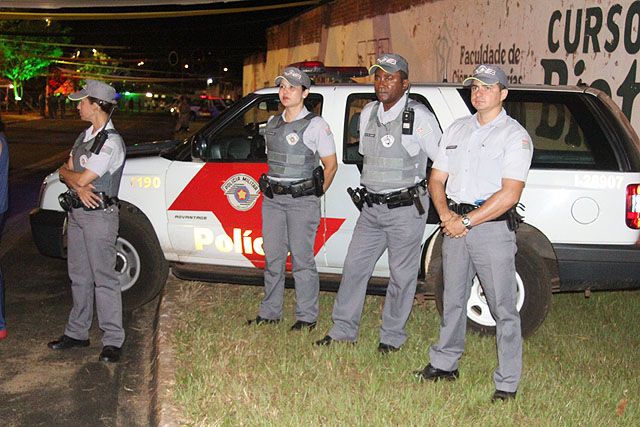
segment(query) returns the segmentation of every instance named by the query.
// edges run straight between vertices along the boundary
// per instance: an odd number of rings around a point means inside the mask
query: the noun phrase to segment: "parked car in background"
[[[209,95],[201,95],[197,98],[189,99],[191,110],[191,120],[193,121],[199,118],[206,118],[208,119],[217,117],[229,107],[229,101],[223,98]],[[179,110],[179,99],[173,102],[169,111],[173,115],[177,115]]]

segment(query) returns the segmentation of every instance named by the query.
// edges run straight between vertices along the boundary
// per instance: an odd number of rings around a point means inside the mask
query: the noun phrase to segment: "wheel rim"
[[[141,264],[139,255],[137,251],[131,243],[119,236],[116,243],[116,249],[117,255],[115,268],[122,292],[124,292],[134,286],[140,275],[140,268]]]
[[[469,299],[467,303],[467,313],[468,319],[477,324],[489,327],[495,327],[496,323],[489,309],[483,289],[477,276],[475,276],[473,280]],[[520,276],[516,273],[517,292],[516,299],[516,306],[519,313],[524,303],[525,295],[524,285]]]

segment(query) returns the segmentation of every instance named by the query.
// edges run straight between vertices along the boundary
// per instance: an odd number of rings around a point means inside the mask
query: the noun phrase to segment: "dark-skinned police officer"
[[[496,336],[498,355],[498,367],[494,373],[495,391],[491,401],[505,400],[515,398],[522,371],[522,342],[520,318],[516,305],[517,291],[515,264],[516,244],[515,230],[518,222],[515,208],[525,184],[533,153],[530,135],[518,122],[507,115],[502,105],[508,93],[508,79],[504,71],[494,65],[480,65],[463,84],[471,88],[471,102],[478,112],[474,115],[458,119],[445,131],[429,180],[429,190],[440,219],[444,237],[442,245],[444,281],[443,312],[439,341],[429,351],[430,363],[417,374],[421,378],[434,381],[442,379],[455,380],[458,376],[458,362],[464,350],[467,316],[466,307],[474,275],[478,275],[491,313],[496,322]]]
[[[122,308],[120,284],[115,272],[116,256],[116,242],[119,225],[119,215],[117,197],[125,159],[125,147],[123,139],[114,128],[110,118],[117,102],[114,88],[103,82],[88,79],[83,89],[70,95],[69,100],[78,101],[77,107],[81,119],[90,122],[91,126],[79,135],[73,147],[68,161],[58,171],[61,179],[70,190],[60,197],[62,207],[68,210],[68,270],[72,288],[73,304],[64,333],[59,339],[48,344],[51,349],[58,350],[89,346],[89,332],[93,318],[94,296],[99,326],[103,333],[100,360],[106,362],[118,362],[125,337],[122,321]]]
[[[265,295],[256,318],[250,320],[249,324],[272,324],[280,321],[283,309],[286,259],[290,251],[296,297],[295,322],[291,327],[291,331],[310,330],[315,328],[319,309],[319,279],[314,258],[314,243],[320,220],[320,197],[329,187],[337,170],[337,160],[333,135],[327,122],[321,117],[309,111],[303,103],[309,94],[311,81],[307,74],[295,67],[286,67],[281,75],[276,77],[275,83],[279,88],[279,98],[284,109],[282,114],[270,117],[265,130],[268,164],[268,172],[260,178],[260,187],[264,197],[262,208],[262,226],[265,257],[264,281]]]
[[[344,265],[342,278],[332,313],[333,326],[327,335],[315,344],[328,345],[335,341],[356,343],[368,282],[377,261],[387,249],[389,258],[390,274],[383,311],[378,350],[385,354],[399,349],[406,340],[405,325],[411,310],[416,288],[420,257],[420,247],[424,232],[429,204],[425,181],[428,157],[435,157],[441,132],[434,115],[423,105],[408,98],[409,82],[408,62],[398,54],[382,54],[368,72],[375,75],[374,83],[377,100],[366,105],[360,114],[360,152],[364,157],[360,188],[350,191],[352,198],[361,211],[355,227]]]

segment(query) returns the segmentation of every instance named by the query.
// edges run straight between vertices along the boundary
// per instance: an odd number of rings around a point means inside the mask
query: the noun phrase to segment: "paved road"
[[[36,203],[41,180],[64,160],[73,141],[86,124],[76,119],[10,122],[6,132],[10,142],[11,165],[10,174],[11,207],[0,248],[0,258],[6,282],[6,304],[9,338],[0,343],[0,426],[42,425],[89,426],[149,425],[149,417],[153,326],[157,308],[157,300],[125,317],[126,340],[122,361],[118,364],[104,364],[97,360],[101,349],[100,336],[95,318],[90,348],[74,349],[63,352],[52,352],[45,344],[62,333],[71,303],[65,261],[41,256],[33,244],[28,226],[28,212]],[[113,119],[128,144],[170,137],[174,119],[166,115],[143,114],[128,116],[123,114]]]

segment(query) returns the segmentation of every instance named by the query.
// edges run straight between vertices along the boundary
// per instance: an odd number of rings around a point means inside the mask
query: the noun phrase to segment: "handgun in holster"
[[[263,173],[260,177],[258,182],[260,191],[262,192],[264,196],[269,198],[272,199],[273,197],[273,190],[272,190],[270,182],[266,174]]]
[[[421,201],[420,196],[420,190],[418,190],[422,187],[424,188],[422,183],[420,183],[409,189],[409,193],[411,196],[413,203],[417,209],[419,214],[419,215],[423,215],[425,212],[424,207]]]
[[[356,207],[361,212],[364,204],[364,199],[360,194],[359,188],[354,189],[348,186],[347,191],[352,201]]]
[[[506,212],[507,216],[507,226],[510,231],[516,231],[519,227],[520,223],[524,222],[524,216],[520,214],[517,210],[519,208],[524,211],[525,206],[521,203],[518,203],[515,205]]]
[[[324,172],[322,166],[318,166],[313,170],[312,174],[313,184],[314,182],[315,195],[320,198],[324,193],[323,184],[324,186]]]

